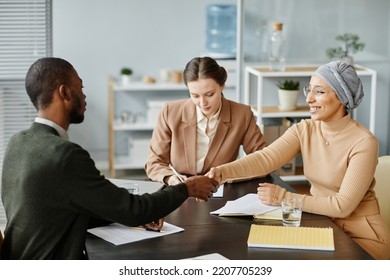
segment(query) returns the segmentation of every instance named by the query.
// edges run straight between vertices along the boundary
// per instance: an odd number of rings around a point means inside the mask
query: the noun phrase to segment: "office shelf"
[[[309,108],[307,105],[299,105],[295,110],[291,111],[287,111],[281,110],[276,106],[263,106],[262,108],[262,112],[261,114],[262,118],[279,118],[290,117],[294,118],[299,117],[310,117]],[[259,116],[259,113],[257,109],[257,106],[252,106],[252,110],[256,116]]]
[[[266,65],[260,65],[258,66],[248,66],[245,68],[244,79],[244,103],[256,108],[257,123],[262,126],[262,118],[289,117],[306,117],[310,116],[304,105],[300,105],[297,110],[291,111],[282,111],[277,109],[277,101],[275,101],[275,106],[264,106],[263,102],[265,94],[277,96],[274,92],[266,92],[264,88],[265,79],[286,78],[298,78],[306,80],[309,83],[310,78],[319,65],[288,65],[285,71],[271,71]],[[372,133],[374,133],[375,125],[375,113],[376,93],[377,75],[376,71],[359,65],[355,65],[357,72],[359,76],[367,76],[371,78],[370,99],[370,119],[369,128]],[[256,101],[256,104],[250,104],[253,96]],[[256,84],[257,84],[256,89],[253,90],[253,78]]]
[[[116,155],[114,164],[115,170],[122,170],[139,169],[143,169],[145,163],[139,162],[140,161],[135,161],[132,157],[128,156],[117,156]]]
[[[131,82],[127,85],[115,84],[113,86],[113,90],[116,91],[123,91],[140,92],[145,93],[157,91],[169,91],[186,90],[186,86],[184,84],[166,83],[145,83],[138,81],[133,81],[135,82]]]
[[[108,113],[109,135],[109,170],[111,179],[116,177],[116,170],[120,170],[143,169],[147,159],[148,142],[149,143],[158,113],[159,108],[155,108],[153,113],[143,117],[142,121],[129,120],[128,122],[124,122],[114,116],[120,113],[119,108],[131,112],[141,112],[145,113],[149,110],[147,104],[156,101],[160,104],[174,99],[187,98],[187,89],[184,84],[166,83],[156,83],[150,84],[137,81],[131,81],[128,85],[124,85],[116,83],[113,77],[109,75],[108,82]]]
[[[119,124],[114,124],[113,129],[115,131],[150,131],[154,129],[154,124],[152,123],[135,123],[129,124],[117,123]]]

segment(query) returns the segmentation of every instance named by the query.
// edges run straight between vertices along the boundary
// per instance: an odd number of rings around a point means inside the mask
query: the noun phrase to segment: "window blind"
[[[2,172],[3,159],[7,144],[10,138],[13,134],[30,126],[36,115],[36,111],[29,99],[25,91],[24,80],[27,70],[36,59],[52,55],[52,0],[0,0],[0,176]]]

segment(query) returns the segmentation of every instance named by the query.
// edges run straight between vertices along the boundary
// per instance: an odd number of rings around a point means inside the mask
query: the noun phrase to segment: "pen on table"
[[[183,182],[186,180],[183,179],[181,174],[176,171],[174,167],[170,164],[169,165],[170,168],[179,179],[182,183]]]

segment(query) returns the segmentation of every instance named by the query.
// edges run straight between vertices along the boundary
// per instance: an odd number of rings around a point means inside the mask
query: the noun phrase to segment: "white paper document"
[[[120,179],[116,179],[108,178],[111,182],[119,187],[123,187],[123,185],[128,184],[137,184],[139,188],[139,194],[141,195],[145,193],[151,193],[155,192],[159,190],[163,187],[163,184],[159,182],[140,180],[136,180]]]
[[[139,227],[129,227],[121,224],[115,223],[111,224],[107,226],[92,228],[87,231],[115,245],[119,245],[138,241],[146,239],[154,238],[179,232],[184,231],[184,229],[168,223],[165,221],[163,227],[160,232],[149,231]]]
[[[250,193],[237,199],[232,201],[227,201],[224,207],[209,213],[212,214],[216,214],[220,216],[235,216],[252,215],[252,216],[269,212],[280,207],[277,206],[270,206],[263,204],[255,193]]]
[[[219,185],[217,192],[213,194],[213,197],[216,198],[223,197],[224,185],[225,184],[220,184],[222,185]]]
[[[198,256],[191,258],[187,258],[182,260],[228,260],[228,258],[227,258],[222,255],[218,253],[213,253],[209,254]]]

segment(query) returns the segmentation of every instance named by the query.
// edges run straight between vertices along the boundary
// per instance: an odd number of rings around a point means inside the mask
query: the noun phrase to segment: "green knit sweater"
[[[121,223],[130,226],[137,226],[165,216],[182,204],[188,196],[187,186],[183,184],[174,187],[167,187],[163,190],[150,194],[139,196],[130,195],[124,188],[119,188],[100,175],[87,151],[78,145],[60,138],[55,129],[43,124],[33,123],[30,129],[15,134],[9,142],[4,159],[2,179],[2,197],[7,219],[7,223],[2,251],[2,259],[79,259],[84,257],[83,252],[85,245],[86,232],[89,226],[95,219]]]

